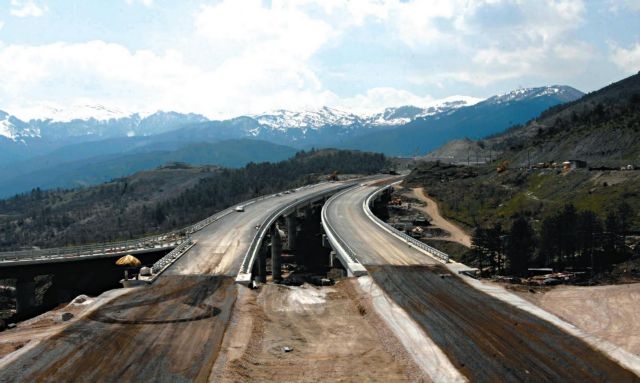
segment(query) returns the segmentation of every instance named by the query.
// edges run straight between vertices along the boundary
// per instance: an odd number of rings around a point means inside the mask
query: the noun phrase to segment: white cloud
[[[153,5],[153,0],[125,0],[128,5],[131,5],[137,2],[141,3],[142,4],[147,7],[149,7]]]
[[[45,5],[41,6],[37,4],[31,0],[10,0],[11,8],[11,15],[22,18],[23,17],[39,17],[43,15],[48,9]]]
[[[364,93],[356,95],[352,97],[340,99],[335,98],[333,106],[345,108],[351,111],[362,114],[368,114],[382,111],[387,107],[395,107],[407,105],[413,105],[421,107],[425,107],[431,103],[434,99],[430,96],[419,96],[409,91],[388,87],[376,87],[368,90]]]
[[[272,56],[285,55],[290,58],[301,59],[307,59],[329,40],[334,36],[331,26],[320,20],[315,19],[298,9],[283,2],[274,1],[270,7],[264,6],[260,0],[249,0],[243,1],[225,0],[215,6],[201,5],[200,12],[196,15],[195,22],[197,33],[208,40],[216,49],[221,49],[224,54],[240,54],[250,51],[262,51],[272,49]]]
[[[498,83],[509,84],[520,78],[557,81],[585,70],[597,55],[594,46],[579,40],[575,33],[585,22],[585,4],[579,0],[435,0],[431,1],[411,0],[221,0],[189,10],[192,20],[175,20],[184,26],[163,52],[160,48],[134,50],[120,44],[95,41],[28,46],[0,42],[0,107],[8,109],[9,105],[55,101],[59,104],[100,103],[128,110],[168,109],[202,113],[214,119],[281,108],[314,108],[326,105],[359,111],[378,111],[385,107],[410,104],[425,105],[433,99],[414,85],[437,86],[427,90],[434,95],[457,84],[456,94],[470,84],[483,92]],[[611,59],[630,68],[638,59],[638,46],[627,50],[616,48]],[[12,11],[35,15],[26,9],[40,0],[11,0]],[[153,0],[124,0],[128,4],[154,5]],[[336,94],[328,86],[337,84],[347,97]],[[401,90],[402,84],[410,84],[414,92]]]
[[[0,48],[0,105],[9,110],[36,103],[78,104],[95,102],[123,109],[147,112],[159,109],[201,113],[213,118],[225,118],[247,113],[257,113],[280,107],[289,108],[319,107],[335,96],[323,88],[315,73],[302,63],[296,62],[292,63],[284,57],[280,59],[265,54],[266,58],[260,59],[260,52],[253,52],[226,60],[222,65],[206,70],[187,62],[181,53],[173,50],[158,54],[148,50],[131,51],[121,45],[98,41],[76,44],[60,43],[38,46],[8,45]]]
[[[611,55],[611,59],[617,66],[623,70],[628,73],[634,73],[640,71],[640,43],[636,43],[635,46],[628,49],[621,48],[619,47],[615,47]]]

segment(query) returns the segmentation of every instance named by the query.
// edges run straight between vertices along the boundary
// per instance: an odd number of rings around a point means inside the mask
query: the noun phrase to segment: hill
[[[327,179],[326,175],[336,172],[340,174],[372,174],[388,166],[384,155],[351,151],[325,150],[300,152],[289,159],[275,163],[250,163],[239,169],[187,165],[179,163],[117,179],[96,186],[66,190],[54,190],[44,191],[39,189],[7,199],[0,200],[0,251],[20,248],[64,246],[68,245],[101,242],[139,237],[152,233],[165,232],[187,226],[241,201]]]

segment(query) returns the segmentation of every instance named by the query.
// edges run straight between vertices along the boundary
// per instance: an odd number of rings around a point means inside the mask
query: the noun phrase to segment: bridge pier
[[[271,228],[271,247],[272,269],[272,279],[274,282],[278,282],[282,280],[282,273],[281,269],[282,261],[281,257],[282,251],[282,240],[280,235],[279,230],[275,224]]]
[[[266,266],[267,254],[268,250],[264,242],[258,253],[258,258],[257,263],[258,265],[257,274],[255,278],[256,281],[262,283],[266,283],[267,273]]]
[[[22,276],[17,279],[16,286],[16,315],[27,314],[36,309],[36,300],[35,281],[33,276]]]
[[[286,224],[288,237],[287,243],[289,252],[293,252],[296,248],[297,228],[297,219],[296,212],[295,212],[285,217]]]

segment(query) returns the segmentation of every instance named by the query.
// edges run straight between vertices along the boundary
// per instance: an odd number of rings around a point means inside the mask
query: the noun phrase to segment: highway
[[[325,206],[327,221],[342,241],[347,243],[379,287],[418,324],[423,331],[444,353],[455,368],[471,381],[523,381],[540,382],[544,381],[621,382],[640,381],[638,377],[579,339],[535,316],[472,288],[440,263],[389,234],[368,218],[363,209],[363,201],[377,188],[373,186],[360,186],[341,194]]]
[[[290,204],[298,199],[311,196],[315,193],[341,187],[342,183],[325,183],[293,193],[270,197],[247,205],[244,212],[233,212],[210,224],[193,235],[196,245],[183,255],[152,284],[138,288],[103,305],[70,325],[60,333],[31,346],[6,365],[0,366],[0,382],[28,381],[146,381],[161,382],[206,381],[219,354],[221,344],[237,295],[234,279],[256,232],[256,225],[260,224],[274,211]]]

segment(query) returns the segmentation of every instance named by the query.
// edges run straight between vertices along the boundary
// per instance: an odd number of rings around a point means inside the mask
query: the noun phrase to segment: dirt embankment
[[[425,381],[424,377],[403,348],[372,309],[370,299],[355,290],[352,280],[346,279],[331,287],[317,288],[312,286],[290,287],[275,285],[263,285],[258,293],[247,291],[240,294],[239,303],[223,345],[229,352],[214,368],[210,381],[223,382],[250,381],[274,382],[311,381],[359,381],[376,382]]]

